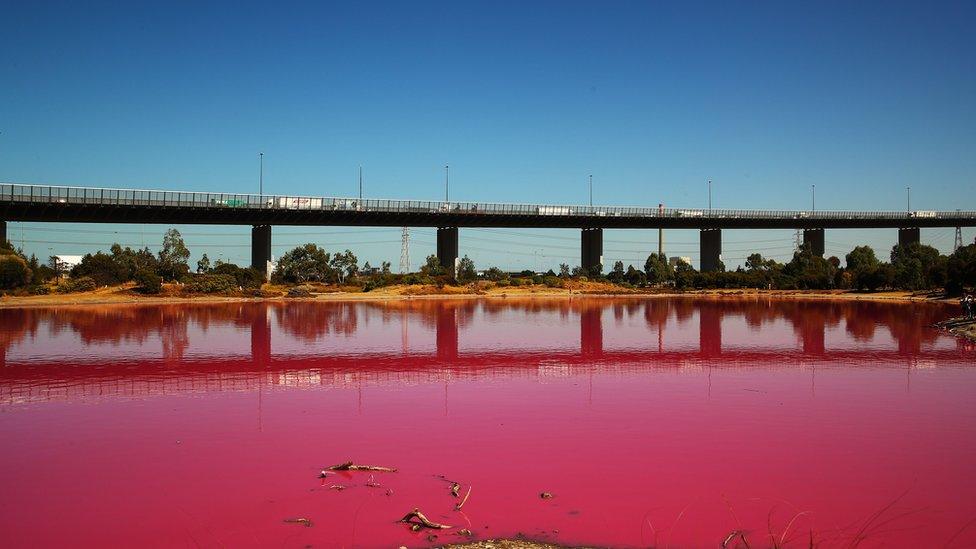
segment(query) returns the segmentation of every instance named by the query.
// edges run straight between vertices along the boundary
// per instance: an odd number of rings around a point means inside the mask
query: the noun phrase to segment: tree
[[[834,280],[835,269],[827,260],[813,253],[811,247],[807,244],[803,244],[794,254],[793,259],[783,267],[783,274],[792,279],[794,287],[798,289],[827,289],[832,287]]]
[[[674,267],[674,276],[675,286],[680,289],[683,289],[692,286],[696,272],[696,270],[688,263],[679,259]]]
[[[381,264],[381,274],[386,275],[392,274],[391,273],[391,263],[387,261],[383,261]]]
[[[358,273],[358,258],[348,249],[341,253],[337,252],[333,256],[330,264],[335,273],[338,277],[340,283],[344,283],[347,278],[355,277]]]
[[[564,262],[559,265],[559,278],[566,278],[570,277],[571,271],[570,266]]]
[[[891,263],[895,273],[894,286],[912,291],[931,288],[938,285],[931,280],[930,268],[940,265],[940,254],[935,248],[915,242],[904,246],[896,245],[892,248],[891,257]]]
[[[330,255],[312,242],[298,247],[282,255],[277,264],[273,275],[275,279],[285,282],[298,283],[304,283],[310,281],[326,282],[337,278],[330,264]]]
[[[112,257],[115,262],[125,267],[127,274],[127,279],[134,280],[136,273],[143,270],[155,272],[159,271],[159,262],[155,255],[147,247],[141,250],[134,250],[128,247],[123,248],[118,244],[114,244],[111,248]]]
[[[86,254],[82,259],[80,263],[74,266],[71,270],[71,274],[72,278],[90,277],[97,286],[107,286],[120,284],[129,280],[128,272],[124,265],[117,263],[112,256],[98,251],[96,254]]]
[[[190,253],[184,242],[180,233],[176,228],[170,228],[164,235],[162,248],[159,253],[159,273],[164,279],[171,280],[176,280],[189,272],[188,260],[190,256]]]
[[[500,268],[496,267],[491,267],[485,271],[485,277],[489,280],[494,281],[498,281],[504,279],[506,275]]]
[[[461,258],[458,264],[457,280],[460,282],[469,282],[476,279],[477,275],[474,262],[466,255],[462,258]]]
[[[966,288],[976,286],[976,243],[962,247],[955,251],[947,260],[946,279],[945,287],[946,291],[949,295],[958,295]]]
[[[27,285],[30,283],[32,275],[27,263],[23,258],[15,254],[2,254],[0,257],[0,289],[6,290],[19,288]]]
[[[435,276],[444,274],[444,271],[437,256],[435,255],[429,255],[426,259],[424,264],[421,268],[421,273],[430,276]]]
[[[197,263],[197,273],[201,273],[203,274],[208,273],[212,270],[210,260],[205,252]]]
[[[662,284],[674,278],[674,270],[663,253],[653,253],[648,256],[644,266],[644,271],[646,275],[647,284]]]
[[[633,265],[629,265],[625,275],[625,281],[634,286],[645,286],[647,281],[646,275],[643,271],[636,269]]]
[[[624,281],[625,274],[624,265],[622,261],[619,260],[614,263],[610,273],[609,273],[607,278],[612,282],[618,284]]]
[[[51,268],[55,275],[56,280],[60,280],[63,276],[68,270],[68,264],[62,260],[57,256],[50,256],[48,260],[48,266]]]

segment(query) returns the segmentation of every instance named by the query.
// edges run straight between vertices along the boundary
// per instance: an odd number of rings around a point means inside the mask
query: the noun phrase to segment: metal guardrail
[[[177,208],[199,208],[324,211],[442,214],[480,216],[493,215],[594,217],[702,218],[737,218],[778,220],[789,219],[843,219],[847,220],[912,219],[976,219],[976,211],[821,211],[799,210],[739,210],[733,209],[628,207],[427,201],[325,197],[192,192],[34,185],[3,183],[0,187],[0,203],[59,204],[109,206],[131,206]]]

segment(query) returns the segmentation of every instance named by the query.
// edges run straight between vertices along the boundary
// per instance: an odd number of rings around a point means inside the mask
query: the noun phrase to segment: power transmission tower
[[[409,255],[409,227],[403,227],[402,230],[400,263],[400,274],[407,274],[410,268]]]
[[[963,247],[962,234],[961,227],[955,227],[955,239],[953,251],[956,251]]]
[[[800,250],[803,244],[803,233],[802,229],[797,229],[795,233],[795,245],[796,251]]]

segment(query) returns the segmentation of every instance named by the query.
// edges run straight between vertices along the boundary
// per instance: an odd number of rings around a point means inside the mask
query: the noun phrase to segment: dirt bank
[[[968,320],[961,317],[955,317],[938,323],[934,326],[955,335],[966,338],[972,341],[976,341],[976,320]]]
[[[485,540],[458,544],[451,544],[440,546],[441,547],[452,549],[568,549],[568,546],[563,546],[524,540]],[[585,549],[581,547],[579,549]]]
[[[313,286],[311,297],[287,298],[287,287],[266,284],[261,297],[256,297],[250,292],[239,292],[228,295],[184,295],[179,285],[165,285],[162,294],[148,296],[134,291],[132,284],[102,288],[89,292],[24,296],[5,296],[0,299],[0,308],[21,307],[44,307],[70,305],[97,305],[119,303],[155,304],[245,302],[249,301],[282,300],[342,301],[459,298],[570,298],[583,296],[637,298],[674,297],[780,299],[849,300],[862,300],[896,302],[945,302],[941,295],[930,293],[915,293],[902,291],[862,292],[847,290],[761,290],[755,289],[676,291],[669,289],[630,289],[603,282],[568,281],[563,288],[540,285],[516,286],[499,286],[483,282],[460,286],[410,285],[396,285],[365,292],[357,287]]]

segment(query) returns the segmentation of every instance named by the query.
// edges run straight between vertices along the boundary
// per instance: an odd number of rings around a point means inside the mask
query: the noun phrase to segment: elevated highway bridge
[[[803,239],[815,254],[823,256],[825,229],[890,228],[898,230],[898,243],[903,244],[920,241],[920,227],[976,227],[976,211],[871,211],[745,210],[686,208],[600,206],[399,200],[122,189],[0,183],[0,238],[6,239],[6,221],[246,225],[252,226],[252,266],[266,273],[271,259],[271,227],[275,225],[308,226],[409,226],[437,228],[437,256],[448,269],[455,269],[459,255],[458,228],[572,228],[581,229],[581,266],[588,270],[603,264],[603,229],[699,229],[700,235],[701,271],[717,270],[722,250],[721,229],[802,229]]]

